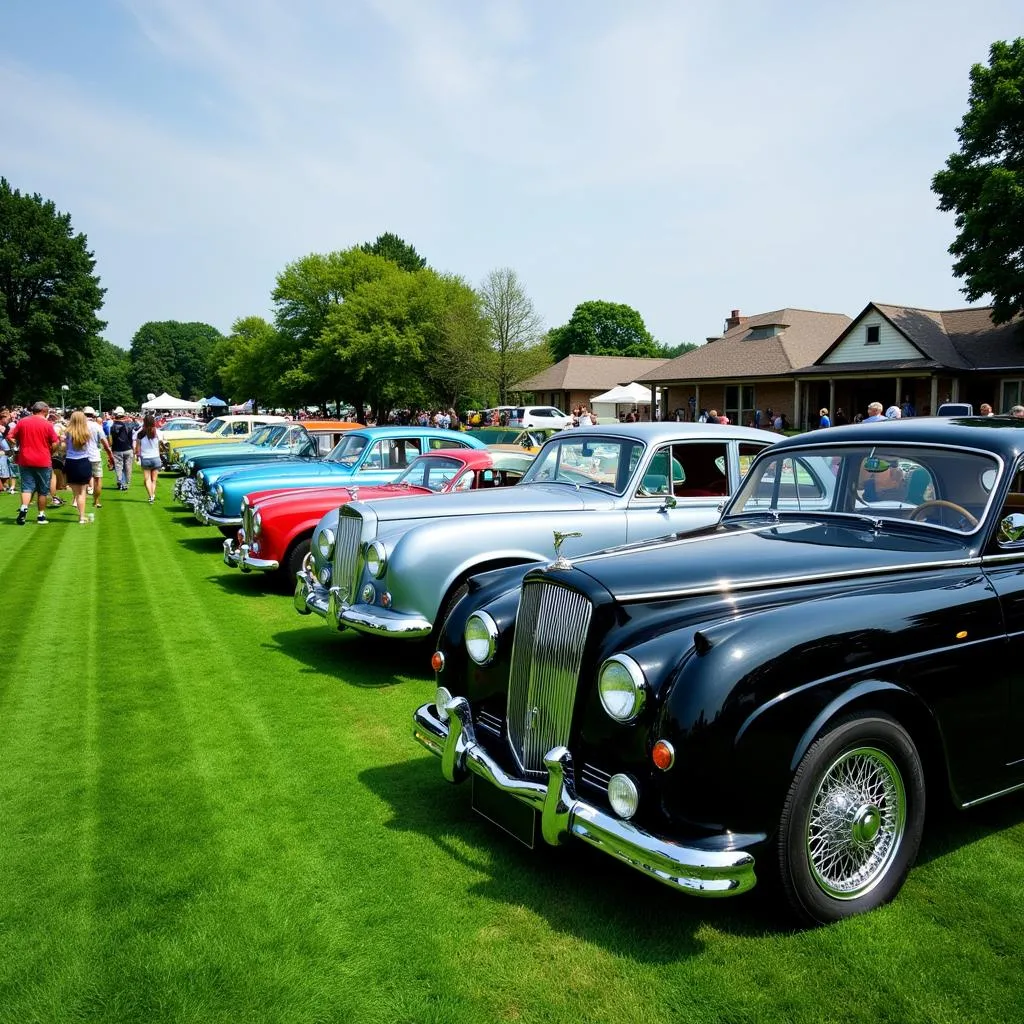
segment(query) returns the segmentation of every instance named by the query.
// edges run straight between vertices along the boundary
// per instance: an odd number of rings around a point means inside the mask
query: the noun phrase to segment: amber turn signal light
[[[435,651],[431,658],[431,667],[436,674],[443,670],[445,660],[443,653],[439,651]]]
[[[652,761],[657,768],[663,771],[670,769],[674,763],[675,757],[674,749],[669,741],[659,740],[654,745],[652,749]]]

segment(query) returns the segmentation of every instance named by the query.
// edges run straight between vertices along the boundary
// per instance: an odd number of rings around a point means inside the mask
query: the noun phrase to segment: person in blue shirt
[[[819,414],[820,418],[819,423],[819,428],[827,428],[831,426],[831,422],[828,409],[823,407],[820,410]]]

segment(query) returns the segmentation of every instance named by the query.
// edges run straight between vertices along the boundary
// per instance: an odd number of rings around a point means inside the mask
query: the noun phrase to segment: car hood
[[[218,452],[213,450],[194,455],[190,454],[186,456],[187,461],[193,462],[195,470],[216,467],[223,465],[247,463],[257,463],[272,459],[295,458],[285,449],[273,449],[262,446],[248,446],[243,449],[231,448],[227,451]]]
[[[344,485],[331,484],[327,486],[322,486],[298,488],[292,487],[269,489],[263,489],[249,493],[250,504],[259,506],[262,511],[272,510],[284,505],[290,505],[297,501],[313,502],[329,499],[341,502],[349,499],[349,489]]]
[[[289,487],[304,487],[329,484],[332,480],[342,485],[352,478],[351,470],[336,463],[296,459],[275,459],[271,463],[244,468],[234,468],[219,477],[219,481],[223,487],[241,495],[253,491]]]
[[[553,511],[603,511],[615,507],[615,496],[590,488],[577,488],[569,485],[544,483],[530,484],[519,483],[514,487],[496,488],[454,493],[421,495],[393,498],[374,506],[374,512],[379,522],[459,516],[502,514],[525,514]],[[359,488],[358,502],[371,499],[370,488]]]
[[[574,559],[571,564],[594,579],[620,600],[659,596],[668,597],[704,592],[722,593],[793,583],[848,577],[853,587],[861,577],[877,572],[919,568],[935,563],[961,562],[971,554],[963,539],[944,535],[931,528],[874,531],[870,526],[810,518],[777,522],[760,519],[724,523],[669,540],[644,542]]]

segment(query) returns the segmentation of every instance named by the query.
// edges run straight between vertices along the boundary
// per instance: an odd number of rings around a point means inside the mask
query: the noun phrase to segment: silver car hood
[[[404,521],[452,516],[487,515],[497,513],[529,513],[555,511],[603,511],[615,508],[617,496],[594,488],[550,483],[527,483],[508,487],[453,493],[395,498],[373,503],[373,512],[379,522]],[[356,509],[362,504],[357,501],[350,508]]]

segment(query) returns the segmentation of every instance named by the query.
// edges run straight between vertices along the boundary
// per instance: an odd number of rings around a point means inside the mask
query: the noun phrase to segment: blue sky
[[[124,347],[145,320],[207,321],[226,333],[240,315],[271,315],[275,275],[306,253],[340,250],[391,230],[408,241],[435,267],[477,284],[494,268],[514,269],[547,327],[565,323],[578,303],[594,298],[636,307],[657,339],[672,344],[719,333],[730,308],[749,314],[790,306],[856,314],[870,300],[944,309],[967,305],[951,272],[952,215],[937,212],[930,179],[957,145],[956,129],[966,108],[970,64],[986,61],[990,43],[1024,33],[1020,1],[861,3],[563,0],[6,0],[0,34],[0,172],[14,187],[52,199],[88,237],[106,295],[107,338]]]

